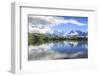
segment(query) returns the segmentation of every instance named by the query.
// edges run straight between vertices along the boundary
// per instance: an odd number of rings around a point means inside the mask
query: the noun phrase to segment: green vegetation
[[[51,41],[56,42],[68,40],[80,41],[83,40],[81,41],[85,40],[86,42],[87,38],[88,37],[71,37],[69,38],[61,36],[52,36],[48,35],[48,36],[44,34],[36,33],[28,33],[28,44],[31,45],[37,45],[49,42],[53,42]]]
[[[86,37],[69,37],[71,38],[67,38],[67,40],[71,40],[78,41],[87,41],[89,39]]]

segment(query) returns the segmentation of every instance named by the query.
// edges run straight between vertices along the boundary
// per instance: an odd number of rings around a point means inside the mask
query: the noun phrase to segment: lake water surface
[[[75,59],[84,58],[88,58],[88,45],[87,41],[63,41],[61,42],[51,42],[38,45],[29,45],[28,55],[28,59],[29,61],[36,60],[50,60],[65,59]]]

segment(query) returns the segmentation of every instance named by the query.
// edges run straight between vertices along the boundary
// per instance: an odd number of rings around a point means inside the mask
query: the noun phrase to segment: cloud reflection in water
[[[28,56],[28,60],[31,60],[29,61],[34,60],[48,60],[63,59],[70,59],[83,58],[87,58],[88,56],[88,51],[87,53],[88,47],[87,42],[81,42],[83,41],[78,42],[72,41],[65,41],[61,42],[55,42],[47,43],[40,45],[36,46],[30,45],[29,47]]]

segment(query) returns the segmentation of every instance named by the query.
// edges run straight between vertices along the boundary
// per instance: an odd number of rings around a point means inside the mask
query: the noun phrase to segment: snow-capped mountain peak
[[[47,33],[47,35],[56,36],[62,36],[66,37],[69,36],[88,36],[86,35],[89,33],[85,32],[78,30],[74,31],[72,30],[69,32],[68,33],[63,31],[61,32],[54,30],[53,32],[49,33]]]
[[[73,31],[74,30],[70,31],[67,35],[72,36],[87,36],[87,32],[83,32],[79,30]]]
[[[78,32],[76,31],[71,31],[67,34],[70,35],[74,36],[72,35],[78,35]]]

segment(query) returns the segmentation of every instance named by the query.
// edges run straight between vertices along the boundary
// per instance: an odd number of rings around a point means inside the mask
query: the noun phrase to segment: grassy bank
[[[48,36],[44,34],[36,33],[28,33],[28,44],[31,45],[37,45],[49,42],[55,41],[56,42],[68,40],[81,41],[85,41],[83,40],[87,41],[87,37],[71,37],[69,38],[61,36],[52,36],[48,35]]]

